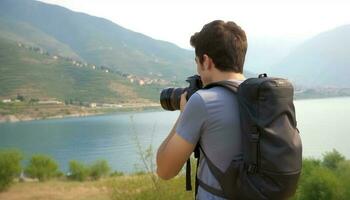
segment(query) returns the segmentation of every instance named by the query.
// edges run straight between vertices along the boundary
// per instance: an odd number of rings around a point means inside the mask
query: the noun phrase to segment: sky
[[[105,18],[128,29],[145,34],[155,39],[168,41],[174,43],[183,48],[190,49],[189,39],[193,33],[200,31],[204,24],[214,20],[219,19],[226,21],[234,21],[244,29],[248,38],[276,37],[277,38],[309,38],[321,32],[346,24],[350,24],[350,1],[344,0],[256,0],[217,0],[213,1],[199,0],[180,0],[174,1],[156,0],[61,0],[39,0],[47,3],[56,4],[70,9],[76,11],[86,13],[91,15]]]

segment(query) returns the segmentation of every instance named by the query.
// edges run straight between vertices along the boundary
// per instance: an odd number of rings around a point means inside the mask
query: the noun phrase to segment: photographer
[[[242,155],[241,140],[241,132],[237,98],[233,93],[222,87],[213,87],[209,89],[201,89],[194,93],[187,102],[186,99],[187,91],[181,95],[180,108],[181,113],[172,129],[167,137],[160,146],[157,153],[157,173],[160,178],[165,179],[170,179],[177,175],[194,150],[198,142],[210,160],[221,170],[225,171],[233,159],[241,159]],[[238,84],[244,81],[243,68],[247,46],[247,41],[245,33],[240,27],[233,22],[225,22],[220,20],[216,20],[205,25],[200,32],[195,33],[191,38],[190,42],[195,49],[195,59],[197,66],[197,71],[200,76],[203,86],[216,82],[227,80],[235,82]],[[209,169],[205,157],[201,155],[197,175],[199,180],[212,187],[221,190],[220,185]],[[210,199],[224,199],[208,192],[199,186],[196,198],[201,200]]]

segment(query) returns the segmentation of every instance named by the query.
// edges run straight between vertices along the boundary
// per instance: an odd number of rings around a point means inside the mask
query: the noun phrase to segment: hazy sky
[[[201,29],[204,24],[216,19],[230,20],[235,22],[241,26],[246,32],[248,38],[269,36],[276,37],[301,38],[310,37],[320,32],[339,26],[346,24],[350,24],[350,1],[334,0],[329,0],[325,1],[321,0],[313,1],[315,0],[292,0],[278,0],[274,1],[270,0],[218,0],[214,1],[196,0],[178,0],[174,1],[158,0],[149,0],[145,1],[139,0],[63,0],[41,0],[41,1],[60,5],[75,11],[83,12],[92,15],[106,18],[124,27],[147,35],[156,39],[164,40],[172,42],[184,48],[190,48],[189,41],[190,36]]]

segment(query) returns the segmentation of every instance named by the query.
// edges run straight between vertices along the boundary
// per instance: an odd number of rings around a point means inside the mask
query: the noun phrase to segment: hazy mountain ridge
[[[350,73],[350,25],[345,25],[319,34],[300,45],[281,62],[272,68],[273,73],[286,77],[301,85],[304,85],[310,87],[327,87],[350,88],[350,80],[348,77]]]
[[[263,73],[270,72],[270,67],[279,63],[280,62],[304,40],[298,37],[299,38],[294,38],[268,37],[267,36],[261,37],[249,37],[248,33],[248,48],[245,63],[245,69],[258,73]]]

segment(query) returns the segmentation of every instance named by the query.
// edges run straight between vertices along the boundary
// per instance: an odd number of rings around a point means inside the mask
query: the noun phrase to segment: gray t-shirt
[[[238,104],[235,94],[228,90],[222,87],[214,87],[212,88],[199,90],[193,94],[187,103],[178,123],[176,131],[179,135],[187,141],[193,144],[200,142],[201,147],[212,162],[223,172],[227,169],[230,163],[234,159],[238,159],[242,158],[240,121],[239,117]],[[210,171],[207,164],[206,160],[201,152],[198,170],[198,178],[202,181],[210,186],[221,190],[220,185]],[[222,198],[207,192],[199,186],[196,200],[224,200]],[[229,80],[240,83],[243,81],[233,80]]]

